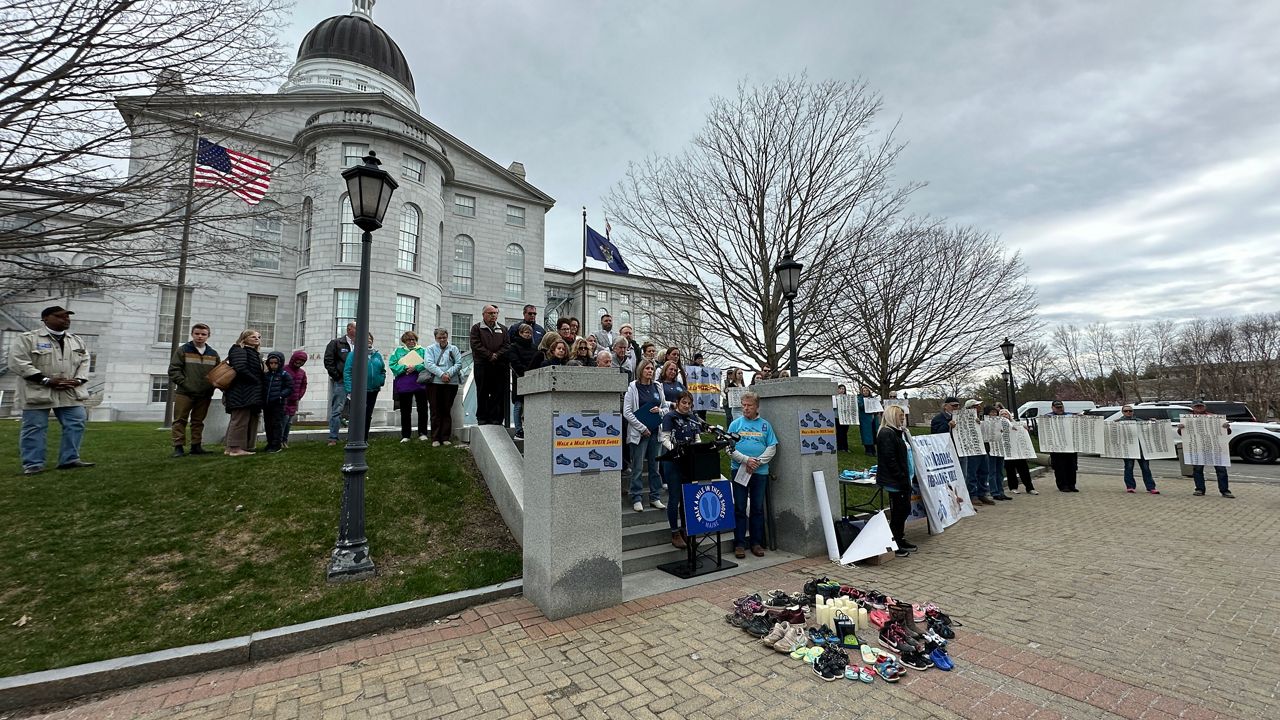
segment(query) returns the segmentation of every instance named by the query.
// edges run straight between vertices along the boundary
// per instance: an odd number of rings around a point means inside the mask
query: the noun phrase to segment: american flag
[[[200,137],[197,152],[194,183],[196,187],[226,187],[250,205],[257,205],[265,195],[270,183],[270,163],[255,157],[229,149]]]

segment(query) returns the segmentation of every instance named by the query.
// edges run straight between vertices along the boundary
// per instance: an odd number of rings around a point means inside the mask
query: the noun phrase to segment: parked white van
[[[1033,401],[1021,404],[1018,409],[1018,418],[1023,420],[1032,419],[1040,415],[1051,414],[1053,401]],[[1091,401],[1063,401],[1064,409],[1067,413],[1079,414],[1095,408],[1097,403]]]

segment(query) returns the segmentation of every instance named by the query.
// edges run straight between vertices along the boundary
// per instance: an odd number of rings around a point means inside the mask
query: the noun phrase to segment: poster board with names
[[[553,475],[582,473],[620,471],[622,456],[622,414],[618,412],[554,412],[553,417]]]
[[[1227,422],[1225,415],[1211,414],[1203,415],[1183,414],[1178,420],[1183,424],[1182,435],[1184,461],[1186,465],[1221,466],[1225,467],[1230,465],[1228,430],[1223,426]]]
[[[836,453],[836,438],[834,413],[830,410],[811,409],[798,411],[799,431],[801,442],[801,455]]]
[[[687,389],[693,396],[693,411],[720,410],[721,394],[720,384],[722,375],[721,368],[691,365],[684,366],[687,384]]]
[[[993,457],[1005,458],[1009,455],[1008,440],[1005,430],[1006,422],[997,417],[987,417],[982,422],[983,435],[987,446],[988,454]]]
[[[833,402],[838,418],[839,423],[846,426],[857,425],[858,416],[856,404],[856,396],[847,394],[833,396]]]
[[[1139,439],[1140,426],[1148,423],[1144,422],[1124,421],[1105,422],[1103,457],[1129,459],[1138,459],[1142,457]]]
[[[1074,426],[1073,435],[1076,453],[1089,455],[1101,455],[1105,448],[1105,419],[1099,416],[1074,415],[1070,418]]]
[[[1048,414],[1037,417],[1037,424],[1041,451],[1048,453],[1066,453],[1075,452],[1073,416]]]
[[[891,398],[882,400],[882,406],[886,408],[892,406],[900,406],[905,414],[909,414],[909,400],[901,398]]]
[[[1176,432],[1170,423],[1163,421],[1142,423],[1132,423],[1138,426],[1139,441],[1142,452],[1146,459],[1167,459],[1176,458]]]
[[[727,404],[728,408],[738,409],[742,408],[742,395],[747,392],[748,388],[744,386],[730,387],[726,388]]]
[[[986,454],[976,411],[972,409],[966,409],[955,412],[953,418],[955,425],[951,433],[954,440],[956,453],[960,457],[966,457]]]
[[[1006,451],[1005,459],[1010,460],[1036,460],[1037,454],[1029,432],[1022,423],[1006,422],[1003,434]]]
[[[881,398],[878,396],[874,395],[867,397],[862,397],[863,410],[867,413],[883,413],[883,404]]]
[[[910,436],[919,492],[933,532],[939,533],[962,518],[975,515],[955,447],[950,436],[945,434]]]

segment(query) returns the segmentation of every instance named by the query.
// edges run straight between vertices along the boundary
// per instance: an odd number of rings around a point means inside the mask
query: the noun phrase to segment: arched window
[[[340,245],[339,262],[350,263],[358,263],[360,259],[361,232],[354,222],[352,207],[348,197],[344,194],[341,201],[340,222]]]
[[[88,256],[80,259],[79,264],[85,271],[78,274],[79,285],[83,288],[79,293],[79,297],[85,299],[98,299],[104,297],[101,287],[103,283],[95,269],[105,264],[105,260],[98,256]]]
[[[452,285],[452,291],[456,294],[470,295],[473,291],[473,277],[475,244],[473,240],[467,235],[458,235],[455,239]]]
[[[414,204],[406,203],[402,209],[397,269],[413,272],[417,272],[418,268],[419,236],[419,231],[421,219],[421,212]]]
[[[597,309],[597,320],[601,319],[605,315],[610,314],[607,308],[601,307]]]
[[[631,324],[631,315],[629,311],[624,310],[619,312],[617,326],[620,327],[625,324]]]
[[[300,243],[300,267],[306,267],[310,266],[312,243],[313,211],[313,202],[311,197],[304,197],[303,202],[303,212]]]
[[[504,295],[506,299],[517,300],[523,298],[524,273],[524,252],[520,244],[512,243],[506,247],[504,286]]]

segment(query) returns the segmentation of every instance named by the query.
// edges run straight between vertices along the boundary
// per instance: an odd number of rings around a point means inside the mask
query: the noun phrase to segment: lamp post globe
[[[1015,347],[1015,345],[1007,336],[1000,346],[1003,356],[1007,361],[1011,361]]]
[[[328,582],[338,582],[370,578],[376,573],[365,531],[365,480],[368,469],[366,458],[369,321],[370,274],[372,231],[381,228],[392,196],[399,184],[380,165],[375,153],[370,151],[361,164],[344,170],[341,175],[347,186],[354,224],[362,229],[359,286],[356,317],[356,343],[352,350],[351,415],[342,468],[343,490],[337,539],[330,558],[326,574]]]
[[[801,272],[803,264],[795,260],[789,252],[777,263],[773,269],[789,307],[789,327],[790,363],[789,368],[791,377],[798,377],[798,346],[796,341],[795,324],[794,299],[798,293]]]

